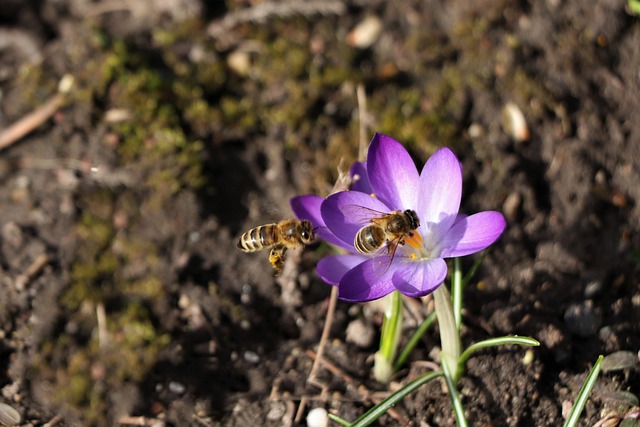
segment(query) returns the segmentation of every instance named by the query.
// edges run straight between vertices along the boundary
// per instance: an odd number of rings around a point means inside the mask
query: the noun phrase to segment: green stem
[[[454,263],[452,278],[452,301],[453,307],[452,307],[456,325],[459,332],[461,330],[462,318],[462,302],[463,288],[462,281],[463,283],[462,275],[460,258],[453,258],[453,265]]]
[[[385,383],[389,381],[394,372],[393,369],[393,363],[398,346],[402,324],[403,307],[402,300],[402,293],[395,291],[385,298],[387,298],[387,309],[384,314],[379,351],[374,355],[374,376],[377,381]]]
[[[436,289],[433,294],[440,332],[440,336],[442,352],[442,357],[441,364],[447,364],[448,369],[453,375],[452,379],[456,384],[462,373],[458,368],[458,362],[461,352],[461,347],[459,333],[456,323],[450,294],[445,285],[443,284]]]
[[[394,372],[399,371],[404,364],[408,358],[410,354],[420,341],[422,337],[426,332],[431,325],[435,322],[437,313],[433,312],[423,321],[419,327],[413,334],[405,346],[396,360],[393,367]]]

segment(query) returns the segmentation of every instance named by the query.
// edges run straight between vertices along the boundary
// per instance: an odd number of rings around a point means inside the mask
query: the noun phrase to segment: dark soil
[[[339,303],[325,357],[338,371],[319,370],[327,392],[306,383],[328,307],[330,288],[315,275],[314,264],[329,248],[319,244],[290,257],[283,277],[274,280],[266,253],[244,254],[234,248],[237,236],[251,227],[291,216],[288,200],[299,193],[329,194],[341,163],[345,169],[358,156],[359,120],[356,87],[361,84],[367,93],[366,140],[377,130],[404,142],[420,166],[438,146],[452,146],[464,164],[463,212],[502,209],[510,224],[506,234],[495,244],[465,295],[463,344],[508,334],[528,335],[541,341],[530,364],[522,362],[527,349],[506,346],[473,356],[459,387],[471,426],[558,426],[599,354],[640,350],[640,23],[622,0],[428,2],[412,1],[248,2],[161,1],[3,0],[0,5],[0,128],[4,129],[46,104],[65,75],[74,83],[52,115],[0,151],[0,400],[18,410],[24,426],[59,425],[277,426],[303,424],[309,408],[322,407],[351,420],[373,405],[357,389],[362,385],[382,395],[426,370],[421,363],[438,355],[437,329],[429,332],[391,386],[377,384],[370,373],[380,319],[376,306]],[[602,373],[579,425],[592,426],[609,411],[625,412],[619,392],[640,393],[638,370]],[[413,425],[454,426],[449,399],[438,382],[414,392],[394,409]],[[372,15],[381,19],[382,31],[371,45],[356,47],[348,33]],[[529,135],[519,139],[504,126],[504,106],[514,103],[526,117]],[[357,345],[347,340],[346,327],[358,319],[373,338]],[[432,308],[428,297],[408,314],[406,337]],[[386,414],[378,425],[403,425]],[[295,421],[301,399],[306,403]]]

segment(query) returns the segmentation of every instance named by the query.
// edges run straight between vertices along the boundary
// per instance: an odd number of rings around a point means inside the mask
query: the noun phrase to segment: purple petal
[[[447,266],[445,261],[441,258],[436,258],[428,261],[410,262],[397,267],[393,276],[393,283],[396,289],[407,296],[414,297],[422,297],[432,292],[445,281],[447,273]]]
[[[295,215],[300,219],[306,219],[312,222],[313,226],[316,227],[325,226],[324,222],[321,215],[320,208],[322,203],[325,199],[323,197],[315,195],[303,195],[294,197],[290,201],[290,206]]]
[[[338,285],[343,277],[348,271],[367,260],[367,258],[361,255],[339,255],[327,256],[323,258],[318,262],[316,270],[318,275],[322,280],[331,285]]]
[[[454,153],[449,148],[440,148],[427,161],[420,175],[420,181],[417,211],[421,224],[421,232],[423,236],[434,232],[433,228],[436,223],[440,231],[447,231],[453,223],[459,210],[462,188],[462,172],[460,164]]]
[[[367,172],[366,165],[364,162],[355,162],[350,169],[350,176],[354,182],[351,186],[350,190],[363,192],[369,194],[373,193],[369,180]]]
[[[341,240],[334,236],[328,228],[327,228],[321,215],[321,205],[326,199],[320,196],[314,195],[304,195],[294,197],[290,200],[290,204],[293,211],[297,218],[302,219],[306,219],[312,222],[315,234],[321,239],[338,246],[352,250],[352,246],[348,246]]]
[[[439,256],[446,257],[458,257],[468,255],[485,249],[497,240],[506,228],[506,221],[501,213],[493,211],[484,211],[458,220],[446,234],[440,244],[442,248]]]
[[[376,258],[371,258],[366,261],[356,266],[347,272],[342,278],[338,286],[338,298],[345,301],[354,302],[361,302],[368,301],[380,298],[392,292],[395,288],[391,279],[395,270],[392,265],[386,272],[381,274],[379,270],[374,268],[376,262]]]
[[[415,164],[406,150],[401,144],[391,137],[376,132],[370,144],[367,161],[367,172],[374,194],[394,210],[401,209],[416,209],[419,177]]]
[[[386,205],[376,198],[364,193],[355,191],[345,191],[331,195],[322,203],[321,210],[323,221],[329,229],[337,238],[341,239],[344,243],[349,245],[350,250],[355,251],[353,244],[354,239],[358,231],[369,222],[370,218],[358,217],[354,215],[354,211],[358,206],[386,213],[391,211]]]

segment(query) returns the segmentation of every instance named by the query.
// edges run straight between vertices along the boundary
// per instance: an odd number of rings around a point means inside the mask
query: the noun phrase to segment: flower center
[[[425,261],[433,259],[439,256],[440,250],[437,245],[436,239],[434,233],[428,233],[425,240],[417,231],[413,231],[413,236],[405,239],[405,242],[415,250],[408,249],[405,256],[413,261]]]

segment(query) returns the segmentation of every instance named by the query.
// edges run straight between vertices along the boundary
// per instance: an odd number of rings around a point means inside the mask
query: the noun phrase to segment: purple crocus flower
[[[351,253],[326,257],[318,263],[317,272],[324,281],[339,288],[338,297],[345,301],[360,302],[380,298],[396,290],[411,297],[420,297],[432,292],[443,283],[447,273],[445,258],[464,256],[483,250],[498,239],[506,227],[506,222],[499,212],[487,211],[468,216],[459,214],[462,186],[462,174],[460,162],[449,148],[438,149],[429,159],[419,174],[410,156],[403,146],[391,137],[376,133],[370,144],[366,164],[361,164],[359,174],[366,168],[366,180],[362,180],[360,191],[343,191],[323,199],[317,196],[302,196],[291,202],[298,217],[310,219],[318,228],[319,236],[345,249]],[[386,255],[386,249],[368,256],[357,253],[353,245],[356,234],[365,224],[351,213],[354,205],[385,213],[410,209],[416,212],[421,224],[407,245],[399,246],[391,263],[383,270],[375,267],[380,263],[378,257]]]

